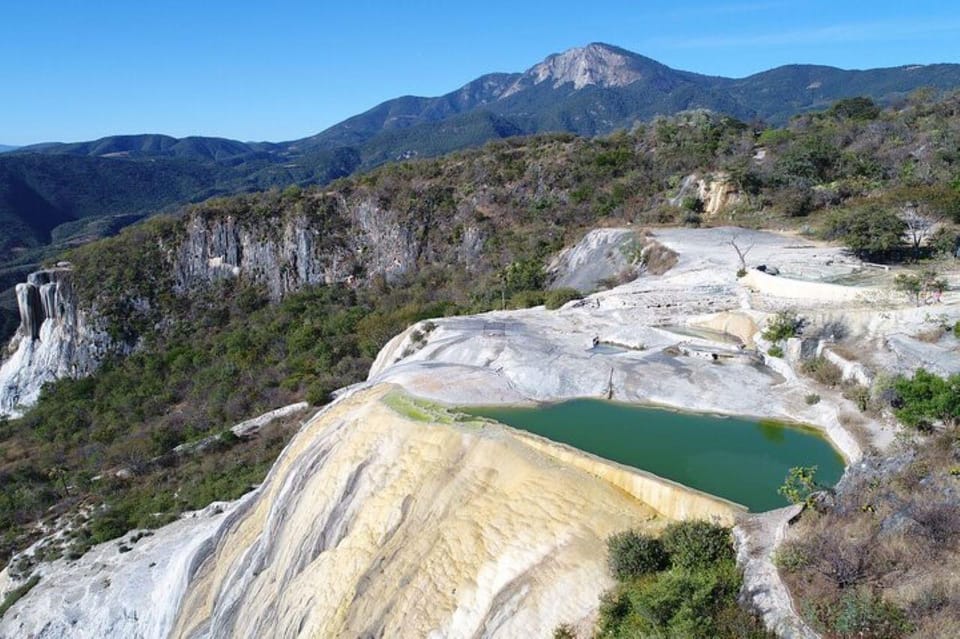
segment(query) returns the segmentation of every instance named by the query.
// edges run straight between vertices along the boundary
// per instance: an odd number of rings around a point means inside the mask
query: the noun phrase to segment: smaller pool
[[[817,466],[817,479],[821,484],[832,485],[839,480],[844,468],[843,459],[831,445],[815,431],[776,423],[678,412],[597,400],[575,400],[536,408],[504,407],[468,408],[464,412],[493,419],[502,423],[540,435],[616,462],[635,467],[741,504],[756,512],[777,508],[788,504],[777,492],[792,466]]]

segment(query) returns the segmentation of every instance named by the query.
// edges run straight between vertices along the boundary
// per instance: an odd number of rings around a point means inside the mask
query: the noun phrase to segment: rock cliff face
[[[7,357],[0,368],[0,415],[17,416],[23,408],[36,402],[42,387],[47,382],[66,377],[81,377],[91,373],[111,346],[110,339],[79,306],[74,292],[70,267],[63,262],[58,267],[29,274],[27,282],[16,285],[21,324],[7,348]]]
[[[381,207],[373,198],[360,197],[347,201],[339,197],[323,196],[328,210],[325,215],[295,214],[269,216],[257,222],[241,221],[231,215],[210,215],[200,211],[186,220],[184,240],[174,249],[174,268],[177,290],[184,292],[221,279],[241,276],[266,286],[273,300],[309,285],[366,280],[375,275],[383,275],[389,280],[415,268],[419,260],[437,250],[430,238],[432,221],[428,217],[405,216],[393,209]],[[460,246],[452,246],[454,262],[475,252],[477,242],[483,243],[475,228],[466,226]]]
[[[605,87],[623,87],[644,78],[644,68],[637,62],[639,57],[613,47],[598,43],[594,43],[583,47],[573,48],[564,52],[550,56],[524,73],[516,82],[501,95],[501,100],[525,89],[549,81],[555,89],[570,82],[576,91],[590,85]]]
[[[669,200],[673,206],[680,206],[686,197],[695,196],[700,200],[703,208],[703,214],[708,218],[713,217],[742,201],[743,197],[726,172],[721,171],[712,175],[702,176],[694,174],[686,176],[681,184],[677,195]]]

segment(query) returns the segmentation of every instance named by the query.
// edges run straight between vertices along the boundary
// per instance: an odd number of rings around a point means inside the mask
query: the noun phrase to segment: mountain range
[[[673,69],[654,60],[611,45],[596,43],[549,56],[523,73],[488,73],[439,98],[407,96],[389,100],[312,136],[292,141],[251,143],[212,137],[177,138],[155,134],[112,136],[89,142],[36,144],[0,154],[0,269],[33,262],[52,245],[63,246],[108,234],[148,214],[212,196],[296,184],[321,183],[390,161],[436,155],[510,136],[559,130],[589,136],[607,133],[654,117],[692,109],[708,109],[741,119],[780,124],[797,113],[824,108],[839,98],[864,95],[888,104],[923,86],[945,91],[960,86],[960,64],[920,65],[858,71],[811,65],[788,65],[739,79],[709,76]]]

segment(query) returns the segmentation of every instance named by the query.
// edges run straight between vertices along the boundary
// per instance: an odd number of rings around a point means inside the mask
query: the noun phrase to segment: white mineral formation
[[[85,313],[78,308],[69,267],[60,267],[31,273],[26,283],[17,284],[16,289],[21,321],[21,325],[7,348],[7,356],[0,367],[0,415],[18,416],[24,408],[36,403],[44,383],[67,377],[82,377],[93,372],[109,345],[109,337],[89,322]]]
[[[105,544],[75,563],[62,560],[44,566],[40,584],[0,620],[0,637],[86,638],[135,637],[400,637],[547,636],[559,623],[588,624],[601,591],[610,585],[605,566],[605,536],[631,526],[655,530],[670,520],[663,511],[731,523],[739,508],[728,502],[528,436],[490,422],[453,420],[446,411],[416,403],[394,387],[382,385],[349,393],[308,423],[288,446],[261,488],[220,514],[200,513],[137,541],[130,552],[121,554],[117,543]],[[634,495],[650,495],[660,512]]]

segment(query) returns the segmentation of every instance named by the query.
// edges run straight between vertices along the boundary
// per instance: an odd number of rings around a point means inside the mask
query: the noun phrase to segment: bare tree
[[[843,532],[835,529],[830,529],[819,532],[811,540],[812,554],[815,558],[814,569],[832,582],[837,588],[841,589],[856,585],[866,580],[870,574],[871,563],[874,556],[875,540],[871,534],[867,540],[860,541],[844,538]]]
[[[727,243],[733,247],[737,254],[740,262],[740,267],[744,272],[746,269],[746,257],[755,244],[751,244],[745,248],[742,248],[738,242],[740,235],[739,233],[734,233],[730,238]]]
[[[904,222],[906,226],[906,233],[908,237],[914,253],[914,259],[919,258],[921,247],[930,235],[940,221],[941,217],[922,213],[915,204],[907,204],[899,215]]]

